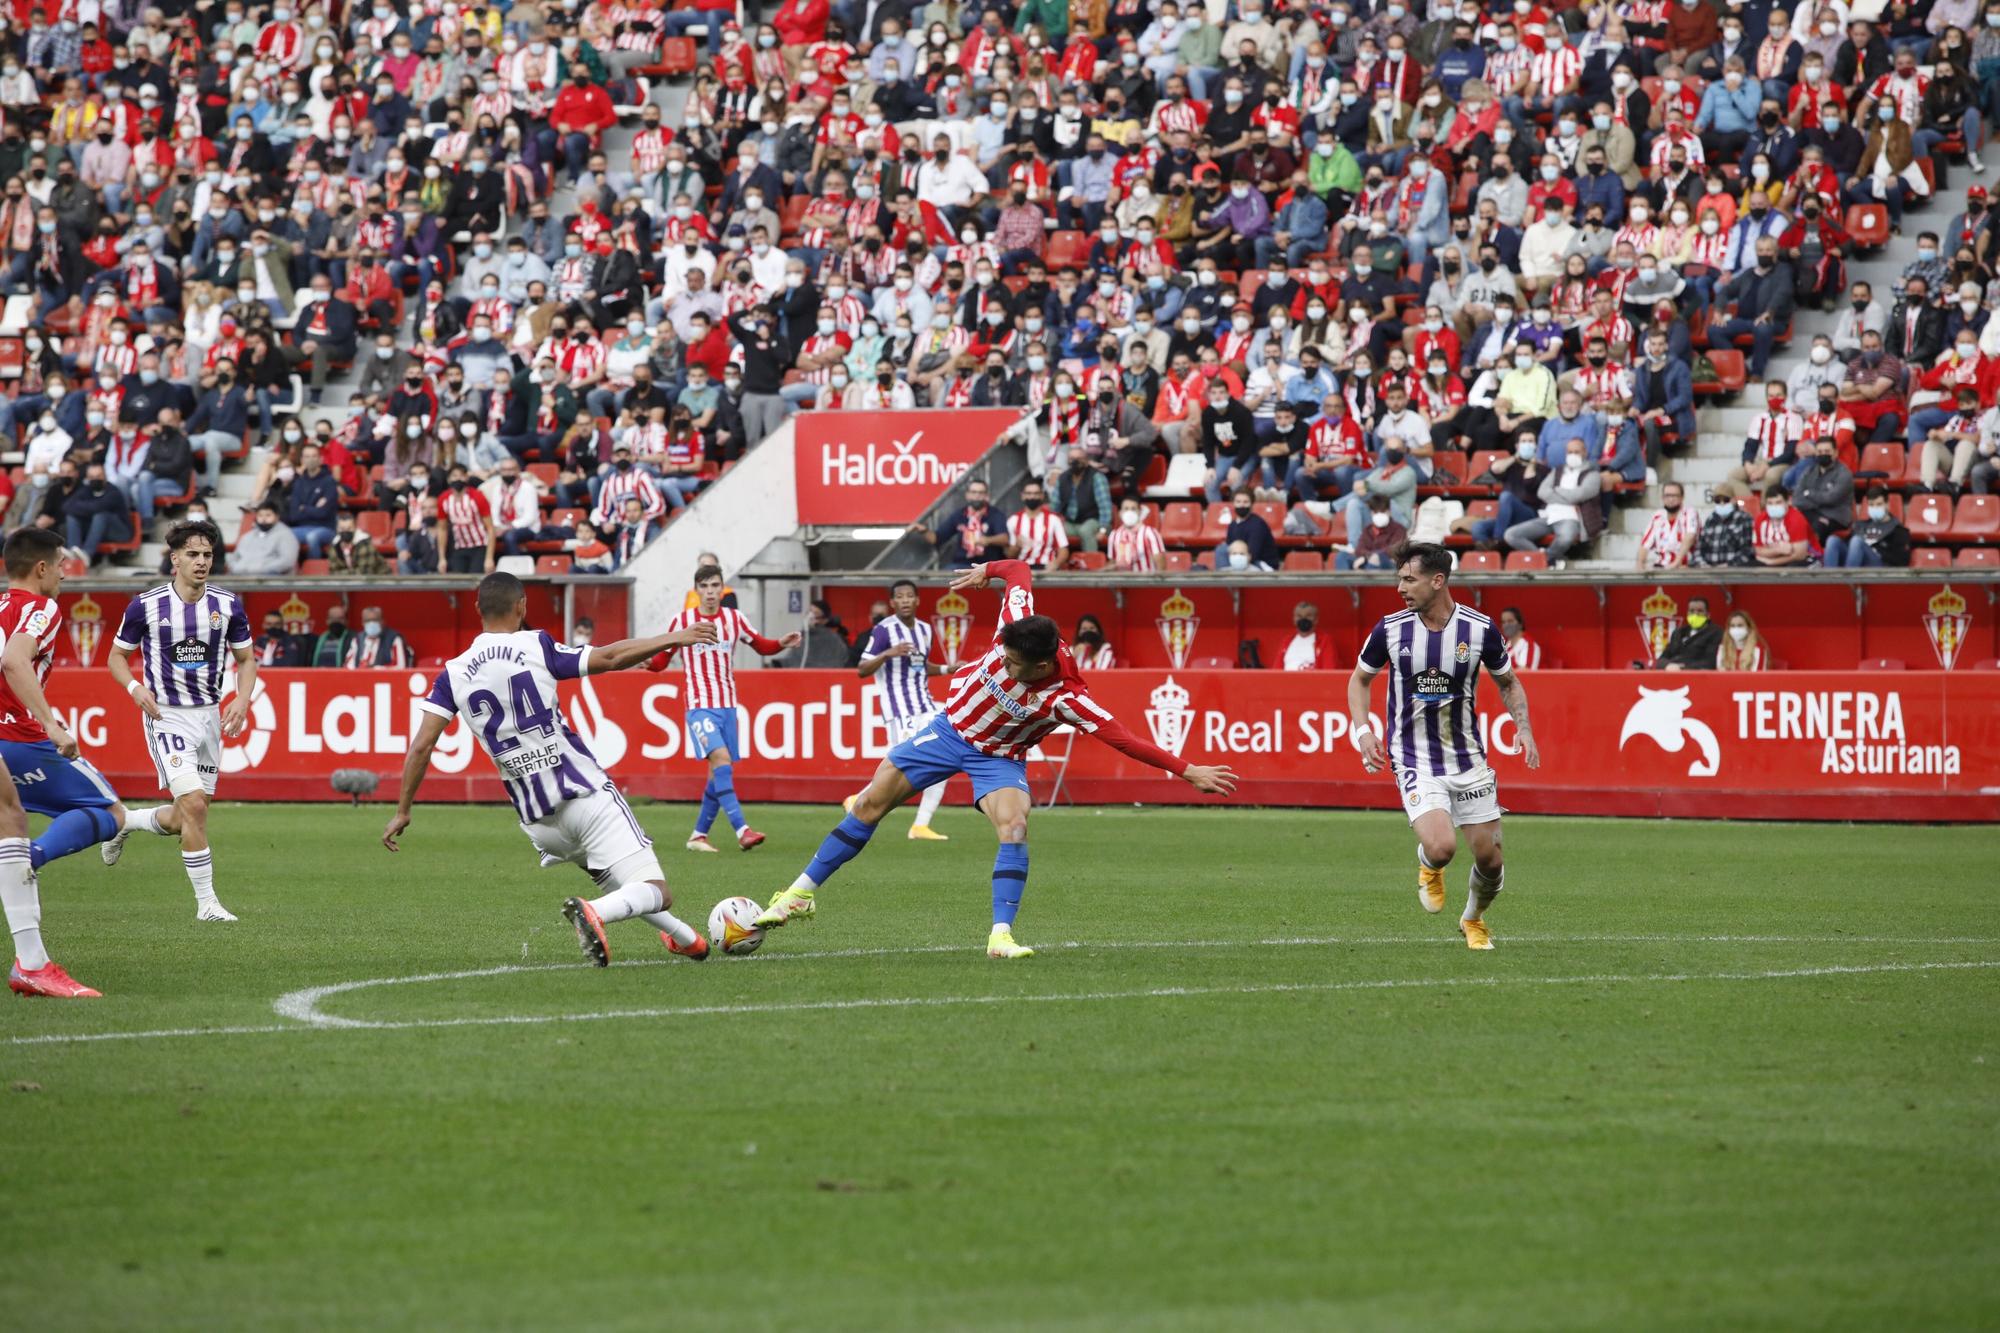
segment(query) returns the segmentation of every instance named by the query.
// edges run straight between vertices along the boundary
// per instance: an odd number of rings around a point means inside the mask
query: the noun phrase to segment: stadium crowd
[[[1699,498],[1668,492],[1640,558],[1656,564],[1897,563],[1899,494],[1852,512],[1864,447],[1902,445],[1926,488],[1991,493],[1999,428],[1994,224],[1976,184],[1884,301],[1846,281],[1853,209],[1879,209],[1889,230],[1979,148],[2000,103],[2000,1],[1805,3],[1279,0],[1024,0],[1019,5],[789,0],[762,22],[710,0],[671,10],[621,3],[257,5],[54,7],[27,0],[0,16],[0,282],[33,306],[0,422],[22,456],[7,519],[55,526],[85,561],[135,547],[155,518],[204,503],[226,462],[266,445],[236,571],[480,572],[508,555],[556,554],[587,570],[621,565],[741,453],[802,407],[1021,406],[1036,479],[1011,517],[978,505],[934,536],[947,564],[1005,546],[1046,567],[1072,547],[1130,569],[1164,560],[1151,512],[1126,508],[1146,480],[1172,474],[1234,506],[1211,561],[1221,568],[1275,568],[1285,537],[1332,541],[1338,567],[1374,567],[1399,538],[1444,535],[1557,559],[1588,544],[1667,450],[1692,443],[1696,395],[1736,367],[1761,382],[1799,307],[1851,307],[1801,371],[1773,383],[1732,482]],[[1453,483],[1499,488],[1489,512],[1446,514],[1420,502]],[[308,411],[336,376],[353,400],[338,420]],[[672,73],[692,73],[683,115],[664,113]]]

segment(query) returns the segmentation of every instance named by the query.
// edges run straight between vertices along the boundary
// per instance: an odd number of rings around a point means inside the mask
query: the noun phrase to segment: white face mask
[[[1375,512],[1370,515],[1370,524],[1377,529],[1386,528],[1392,517],[1388,512]]]
[[[1746,643],[1749,637],[1749,630],[1746,626],[1738,625],[1731,625],[1728,632],[1731,639],[1739,647]]]
[[[1142,514],[1136,510],[1122,510],[1120,516],[1122,525],[1129,528],[1138,526],[1142,519]]]
[[[1250,555],[1246,552],[1230,552],[1228,559],[1231,569],[1240,570],[1247,569],[1250,564]]]

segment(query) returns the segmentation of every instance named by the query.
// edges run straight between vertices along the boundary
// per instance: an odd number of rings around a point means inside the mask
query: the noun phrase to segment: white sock
[[[602,924],[608,924],[662,909],[664,904],[660,889],[650,881],[640,881],[613,890],[589,902]]]
[[[1489,879],[1475,862],[1470,873],[1468,899],[1462,916],[1464,920],[1480,920],[1504,885],[1504,866],[1497,875]]]
[[[788,888],[810,892],[815,890],[819,886],[805,874],[801,873]]]
[[[30,867],[30,843],[24,838],[0,838],[0,903],[13,938],[15,955],[24,971],[36,971],[50,962],[42,940],[40,927],[41,913],[37,881]]]
[[[1417,847],[1417,858],[1420,864],[1427,869],[1438,869],[1438,867],[1432,864],[1425,851],[1423,844],[1419,843]]]
[[[666,933],[678,944],[685,947],[693,944],[701,933],[695,928],[663,908],[657,911],[642,914],[642,919],[649,925]]]
[[[940,782],[924,789],[915,821],[915,825],[928,827],[932,817],[939,806],[944,794],[946,783]]]
[[[217,902],[212,883],[212,857],[208,848],[197,852],[182,851],[182,859],[199,907],[211,906]]]
[[[162,806],[139,810],[128,810],[125,828],[127,832],[138,831],[149,832],[163,836],[173,836],[160,824],[160,816],[172,807]]]

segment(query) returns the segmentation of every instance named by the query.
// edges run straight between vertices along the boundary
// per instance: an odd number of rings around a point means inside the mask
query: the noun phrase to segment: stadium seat
[[[698,62],[696,41],[690,37],[670,37],[663,38],[660,46],[657,66],[652,67],[666,77],[678,77],[694,73]]]
[[[1462,573],[1497,573],[1502,571],[1503,564],[1499,553],[1488,551],[1468,551],[1458,555],[1458,571]]]
[[[1168,545],[1193,543],[1200,536],[1202,524],[1202,506],[1190,501],[1169,502],[1164,508],[1161,529],[1163,539]]]
[[[794,237],[800,233],[802,221],[812,200],[812,195],[802,191],[785,200],[780,211],[781,234],[786,237]]]
[[[1523,572],[1549,569],[1547,554],[1542,551],[1516,551],[1507,552],[1504,563],[1504,569],[1508,572]]]
[[[1435,479],[1446,474],[1458,478],[1456,482],[1437,481],[1435,485],[1454,486],[1468,482],[1471,476],[1469,459],[1465,453],[1453,451],[1436,451],[1431,459],[1432,475]]]
[[[1092,572],[1104,569],[1107,563],[1107,557],[1101,552],[1075,551],[1067,562],[1066,568],[1084,572]]]
[[[1949,568],[1952,564],[1952,553],[1946,549],[1935,547],[1917,547],[1911,551],[1911,568]]]
[[[1494,464],[1511,456],[1507,450],[1481,450],[1472,454],[1468,464],[1469,472],[1464,479],[1469,483],[1492,472]],[[1489,487],[1491,483],[1480,483]]]
[[[1886,244],[1891,234],[1887,208],[1880,204],[1862,203],[1849,206],[1845,216],[1845,227],[1857,248],[1869,250],[1877,249]]]
[[[1905,451],[1903,445],[1891,443],[1869,443],[1863,449],[1859,460],[1860,466],[1856,473],[1857,478],[1863,478],[1876,474],[1891,482],[1897,481],[1902,477],[1905,467]]]
[[[1958,498],[1950,531],[1950,540],[1962,542],[1990,542],[2000,538],[2000,496],[1968,494]]]
[[[535,573],[539,575],[562,575],[570,572],[573,558],[565,553],[558,555],[543,555],[536,558],[535,565]]]
[[[298,572],[299,576],[308,578],[315,577],[325,577],[330,575],[330,562],[325,559],[305,559],[300,562]]]
[[[1280,568],[1286,572],[1319,572],[1324,570],[1325,566],[1324,558],[1319,552],[1310,550],[1293,550],[1285,556]]]
[[[1743,353],[1735,348],[1719,347],[1709,349],[1705,354],[1717,377],[1713,383],[1699,383],[1694,386],[1695,392],[1726,396],[1733,396],[1742,392],[1747,383],[1747,370]]]
[[[1046,267],[1052,271],[1063,269],[1079,269],[1084,265],[1090,249],[1091,239],[1088,233],[1075,230],[1053,232],[1049,234],[1046,255]]]
[[[1957,551],[1954,563],[1957,568],[2000,568],[2000,548],[1985,546],[1963,547]]]
[[[1165,572],[1188,572],[1192,566],[1192,557],[1189,551],[1182,549],[1165,551],[1163,568]]]
[[[1196,538],[1202,545],[1211,546],[1219,544],[1224,540],[1227,529],[1233,520],[1233,511],[1231,505],[1225,502],[1218,502],[1207,507],[1204,523]]]
[[[1952,527],[1953,505],[1949,497],[1932,494],[1911,498],[1905,508],[1905,523],[1916,540],[1935,540],[1943,538]]]
[[[386,554],[394,549],[391,515],[385,511],[376,509],[357,512],[356,517],[357,531],[363,535],[380,551]]]
[[[1282,533],[1287,510],[1286,505],[1280,502],[1270,501],[1258,501],[1253,506],[1253,513],[1263,519],[1274,535]]]
[[[1907,669],[1906,664],[1902,659],[1884,658],[1865,658],[1858,663],[1857,670],[1866,671],[1902,671]]]

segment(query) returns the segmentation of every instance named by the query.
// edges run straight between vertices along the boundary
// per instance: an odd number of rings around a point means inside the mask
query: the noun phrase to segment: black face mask
[[[1251,509],[1246,506],[1241,507],[1236,507],[1233,511],[1237,520],[1240,521],[1248,518],[1251,514]]]
[[[615,460],[614,467],[620,472],[629,472],[632,466],[632,460],[628,458]]]
[[[1083,630],[1076,635],[1075,641],[1082,646],[1095,647],[1101,645],[1104,641],[1104,637],[1101,632],[1094,630]]]
[[[462,478],[451,480],[450,486],[451,490],[463,492],[467,486],[467,481]]]
[[[1032,511],[1039,509],[1045,501],[1040,497],[1024,497],[1022,501],[1023,508],[1027,510]]]
[[[1855,299],[1850,302],[1852,310],[1857,314],[1865,312],[1869,304],[1867,300]]]
[[[1294,622],[1296,631],[1301,635],[1310,634],[1314,631],[1316,623],[1315,619],[1304,617],[1296,617]]]

